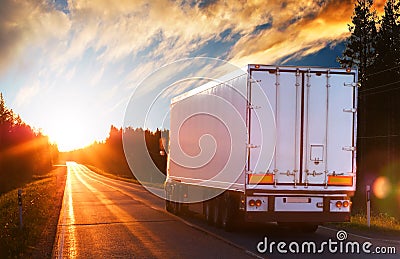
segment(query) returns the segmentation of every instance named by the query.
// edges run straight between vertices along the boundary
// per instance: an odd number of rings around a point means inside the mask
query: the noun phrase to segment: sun
[[[86,147],[92,144],[96,141],[100,142],[105,140],[108,136],[110,126],[104,117],[106,108],[102,107],[99,98],[93,98],[93,93],[85,90],[81,92],[76,91],[77,88],[81,89],[85,88],[77,83],[70,85],[63,85],[61,82],[57,89],[65,88],[68,89],[63,91],[54,89],[43,92],[41,96],[43,103],[42,107],[35,114],[35,126],[42,131],[42,133],[48,136],[51,142],[57,144],[59,152],[66,152]]]
[[[63,124],[59,124],[54,127],[53,132],[48,134],[50,138],[50,141],[56,143],[60,152],[65,152],[81,148],[89,145],[94,141],[88,140],[85,136],[85,132],[78,128],[80,125],[73,122],[66,122]]]
[[[91,138],[86,126],[85,122],[78,118],[73,118],[64,116],[47,127],[47,134],[52,142],[56,143],[58,147],[59,151],[64,152],[82,148],[91,144],[94,140]]]
[[[60,105],[51,111],[47,111],[46,115],[41,115],[47,117],[46,123],[43,126],[43,131],[49,138],[51,142],[57,144],[59,151],[64,152],[82,148],[88,146],[98,139],[97,125],[93,125],[95,118],[87,113],[86,109],[75,104],[70,106]]]

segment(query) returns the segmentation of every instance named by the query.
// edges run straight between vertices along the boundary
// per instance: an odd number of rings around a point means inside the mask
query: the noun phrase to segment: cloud
[[[386,0],[375,0],[373,4],[374,8],[376,9],[378,14],[381,15],[384,13],[384,5],[385,7]]]
[[[64,14],[48,7],[45,1],[38,1],[20,0],[22,1],[2,0],[0,7],[0,56],[2,57],[0,60],[0,72],[2,72],[8,68],[11,64],[19,58],[27,46],[34,45],[53,38],[62,37],[69,26],[68,20]]]
[[[346,1],[331,1],[323,5],[313,4],[304,5],[297,9],[292,7],[290,12],[293,15],[287,15],[287,10],[284,15],[285,19],[279,19],[278,24],[275,24],[271,29],[263,31],[257,35],[250,35],[247,37],[242,37],[235,45],[230,54],[230,58],[235,62],[240,64],[249,63],[273,63],[284,56],[292,54],[303,56],[313,53],[321,49],[331,42],[339,39],[343,39],[348,36],[347,25],[351,16],[353,3],[345,0]],[[298,10],[301,14],[294,19]],[[286,5],[284,9],[290,8]]]
[[[23,105],[29,105],[32,98],[39,93],[40,89],[40,85],[39,82],[35,82],[31,84],[20,88],[17,94],[15,102],[17,107],[19,107]]]
[[[325,43],[345,36],[353,7],[353,1],[348,0],[336,1],[299,1],[289,0],[284,2],[275,0],[269,1],[210,1],[206,3],[172,2],[168,0],[148,1],[139,1],[77,0],[68,2],[69,13],[67,14],[44,2],[33,3],[27,0],[17,3],[11,0],[7,0],[0,11],[5,14],[0,20],[1,55],[6,57],[0,65],[4,68],[12,58],[26,47],[36,45],[46,50],[46,54],[53,69],[59,72],[64,70],[67,64],[79,61],[88,49],[92,49],[97,54],[96,61],[107,64],[116,63],[128,57],[144,59],[159,66],[177,59],[188,57],[197,50],[209,43],[215,44],[232,41],[225,49],[219,47],[217,55],[227,57],[238,64],[255,62],[273,62],[283,56],[304,50],[308,52],[317,51]],[[219,35],[223,32],[228,32],[223,38]],[[48,37],[59,41],[48,41]],[[136,63],[144,63],[144,60],[140,60]],[[144,55],[137,56],[139,52]]]
[[[239,35],[240,39],[232,43],[233,47],[222,50],[215,55],[226,56],[239,65],[255,62],[273,62],[284,56],[298,52],[308,54],[317,51],[333,40],[342,39],[348,34],[347,27],[353,8],[353,1],[348,0],[336,1],[287,1],[283,3],[279,1],[213,1],[203,4],[184,3],[180,4],[165,0],[149,2],[141,1],[116,2],[112,6],[106,1],[86,1],[82,4],[76,0],[72,17],[79,21],[85,17],[87,26],[93,26],[89,37],[93,42],[93,47],[98,50],[103,48],[106,50],[98,57],[101,62],[114,62],[130,55],[135,56],[138,52],[146,50],[146,56],[138,58],[145,58],[158,65],[181,58],[187,57],[200,48],[211,42],[215,44],[229,40],[231,35]],[[218,36],[225,31],[230,31],[225,39]],[[86,46],[88,42],[76,44]]]

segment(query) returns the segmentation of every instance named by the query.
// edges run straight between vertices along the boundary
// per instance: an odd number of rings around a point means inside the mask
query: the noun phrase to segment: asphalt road
[[[68,163],[68,173],[62,208],[60,216],[54,253],[54,257],[61,258],[238,258],[251,258],[246,252],[224,241],[190,226],[174,216],[167,213],[160,209],[161,203],[160,199],[155,197],[139,186],[105,178],[92,172],[84,166],[73,163]]]
[[[320,226],[315,234],[295,233],[289,230],[285,231],[273,224],[259,225],[245,224],[231,233],[206,224],[200,215],[193,213],[179,218],[164,211],[164,200],[157,197],[138,185],[111,179],[101,176],[76,163],[68,163],[68,175],[53,256],[59,258],[258,258],[307,258],[311,257],[344,258],[364,257],[373,258],[399,258],[400,250],[400,237],[393,237],[387,238],[375,237],[372,232],[369,236],[349,233],[341,241],[337,239],[337,230],[329,227]],[[376,248],[381,251],[396,249],[397,254],[377,254]],[[368,242],[372,244],[365,247],[372,253],[368,254],[362,250],[362,245]],[[355,253],[351,251],[356,242],[359,246],[361,252]],[[316,252],[311,252],[315,243]],[[278,242],[282,242],[279,250]]]

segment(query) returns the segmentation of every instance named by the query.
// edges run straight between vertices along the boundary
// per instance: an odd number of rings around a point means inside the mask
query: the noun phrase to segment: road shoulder
[[[54,196],[52,200],[53,205],[54,209],[49,212],[45,226],[40,238],[37,243],[36,247],[31,249],[26,253],[32,258],[51,258],[52,254],[54,241],[56,237],[57,229],[58,222],[61,209],[66,180],[67,173],[66,166],[61,165],[56,167],[56,184],[56,188],[54,191]]]

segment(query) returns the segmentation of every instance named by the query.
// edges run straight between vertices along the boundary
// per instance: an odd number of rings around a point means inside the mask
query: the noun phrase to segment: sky
[[[0,7],[0,88],[7,105],[20,115],[25,122],[46,134],[59,145],[60,151],[85,146],[96,140],[100,141],[106,139],[111,125],[124,126],[125,111],[132,98],[139,98],[145,102],[152,102],[145,96],[134,93],[147,77],[164,66],[178,60],[197,57],[209,57],[227,61],[238,67],[253,63],[276,65],[303,65],[339,67],[335,60],[344,49],[344,41],[349,34],[348,29],[355,1],[345,0],[328,1],[323,0],[251,1],[184,1],[162,0],[149,1],[133,0],[34,0],[2,0]],[[164,109],[168,109],[169,98],[183,92],[182,88],[177,91],[166,92],[162,97],[166,99]],[[158,85],[146,84],[148,91],[161,91]],[[382,9],[384,0],[375,2],[378,11]],[[140,123],[132,127],[143,127]]]

